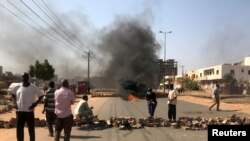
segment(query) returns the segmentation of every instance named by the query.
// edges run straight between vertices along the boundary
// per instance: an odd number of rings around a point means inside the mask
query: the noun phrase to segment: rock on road
[[[83,140],[92,141],[127,141],[131,140],[136,141],[185,141],[207,141],[207,130],[199,131],[192,131],[181,129],[175,129],[168,127],[145,127],[141,129],[125,130],[120,130],[115,127],[102,130],[82,130],[77,127],[73,127],[72,132],[71,141],[79,141]],[[94,98],[90,98],[89,105],[94,107],[93,111],[95,115],[98,115],[99,119],[107,119],[111,117],[128,117],[143,118],[148,116],[146,103],[144,100],[132,101],[125,101],[119,98],[111,97],[102,97],[100,98],[96,97]],[[178,100],[177,107],[177,118],[181,116],[195,117],[199,116],[203,118],[218,117],[226,117],[236,113],[238,111],[234,110],[223,110],[219,112],[215,111],[208,111],[208,107]],[[161,117],[167,119],[167,113],[168,107],[166,98],[158,98],[158,105],[155,112],[155,116]],[[53,138],[47,136],[48,132],[46,127],[42,128],[36,128],[36,141],[53,141]],[[11,141],[15,140],[15,128],[11,129],[0,129],[1,133],[0,134],[8,137],[9,138],[0,141]],[[25,132],[25,140],[28,140],[28,133],[26,127]],[[245,115],[242,113],[237,113],[239,115]],[[9,134],[10,132],[14,132],[14,134]],[[60,139],[63,140],[63,138]]]

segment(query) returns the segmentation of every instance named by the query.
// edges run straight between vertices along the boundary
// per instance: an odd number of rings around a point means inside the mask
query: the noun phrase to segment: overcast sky
[[[51,30],[53,23],[39,9],[32,0],[22,0],[49,23],[47,25],[32,13],[23,3],[18,0],[0,0],[0,15],[0,65],[3,66],[4,71],[12,71],[15,73],[21,73],[27,70],[27,67],[36,60],[44,60],[46,57],[56,67],[69,66],[74,64],[74,68],[78,68],[80,72],[86,73],[86,63],[86,59],[82,58],[82,54],[86,51],[93,48],[98,41],[99,36],[105,28],[110,28],[117,17],[128,17],[142,21],[149,25],[156,39],[162,47],[156,54],[159,58],[163,58],[164,50],[164,35],[159,33],[160,30],[165,31],[173,31],[166,36],[166,59],[176,59],[181,67],[182,65],[186,71],[227,63],[232,63],[242,61],[244,57],[250,55],[250,1],[248,0],[36,0],[36,4],[44,7],[43,2],[57,15],[68,28],[68,32],[74,34],[85,45],[81,44],[81,51],[71,51],[76,49],[66,47],[58,48],[58,46],[71,46],[54,43],[47,43],[52,41],[39,33],[9,12],[4,8],[7,8],[35,27],[41,28],[36,25],[16,9],[10,3],[14,4],[23,11],[38,24],[47,29]],[[65,68],[65,73],[72,71],[71,67]],[[67,56],[68,58],[61,59],[60,56]],[[39,49],[34,47],[39,45]],[[62,72],[56,70],[59,74]]]

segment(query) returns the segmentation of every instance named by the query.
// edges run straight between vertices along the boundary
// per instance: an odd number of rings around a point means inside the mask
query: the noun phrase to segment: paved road
[[[207,141],[207,131],[188,131],[181,129],[175,129],[163,127],[159,128],[153,128],[135,129],[130,131],[126,130],[120,130],[116,128],[107,129],[100,131],[93,131],[80,130],[75,126],[72,135],[72,141],[79,141],[85,139],[91,141],[127,141],[131,140],[138,141],[184,141],[182,140],[189,141]],[[145,101],[134,101],[130,102],[124,101],[119,98],[93,98],[90,104],[94,105],[94,113],[98,115],[100,119],[104,119],[108,118],[112,116],[130,116],[138,118],[142,118],[148,116],[147,109]],[[197,117],[198,116],[207,118],[212,117],[226,117],[231,115],[237,111],[233,111],[235,110],[229,111],[223,111],[219,112],[215,111],[209,112],[208,107],[190,103],[181,101],[178,101],[177,109],[178,117],[181,116]],[[158,106],[156,110],[156,116],[167,118],[167,107],[166,98],[162,98],[158,100]]]
[[[78,129],[80,127],[73,127],[71,141],[80,141],[84,140],[91,141],[207,141],[207,131],[187,131],[183,129],[174,129],[167,127],[152,127],[150,128],[146,127],[142,129],[126,130],[120,130],[114,127],[112,128],[101,130],[90,130],[92,131]],[[126,116],[130,117],[143,118],[148,116],[146,102],[142,100],[140,101],[129,101],[131,102],[124,101],[119,98],[114,98],[91,98],[89,102],[91,106],[94,106],[94,114],[99,116],[99,119],[106,119],[112,116]],[[177,108],[177,117],[183,116],[194,117],[198,116],[207,118],[214,117],[226,117],[231,115],[237,112],[236,110],[218,112],[214,111],[209,112],[208,107],[204,106],[181,101],[178,101]],[[156,116],[167,118],[167,98],[158,98],[158,105],[156,109]],[[37,141],[53,141],[53,138],[47,136],[48,129],[44,127],[45,128],[36,128],[36,135]],[[15,135],[12,133],[12,135],[7,135],[11,132],[16,132],[14,128],[10,129],[2,129],[0,130],[4,135],[8,136],[8,139],[2,141],[11,141],[15,140]],[[25,130],[25,140],[28,140],[27,128]],[[242,115],[242,113],[236,113]]]

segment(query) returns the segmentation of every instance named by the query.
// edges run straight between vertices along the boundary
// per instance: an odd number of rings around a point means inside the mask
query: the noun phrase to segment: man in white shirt
[[[35,135],[34,116],[34,109],[41,100],[43,98],[43,94],[39,89],[39,88],[34,85],[29,83],[29,77],[28,73],[24,73],[22,76],[22,83],[20,87],[16,92],[12,94],[13,102],[14,102],[14,106],[17,110],[16,112],[17,128],[16,132],[17,136],[17,141],[24,141],[24,129],[25,121],[27,124],[30,137],[30,141],[35,141]],[[38,98],[35,102],[35,98],[38,97]]]
[[[87,95],[83,95],[81,102],[80,100],[76,107],[74,111],[75,116],[82,121],[84,120],[88,120],[89,118],[93,117],[93,110],[92,112],[93,107],[89,107],[88,102],[88,97]]]
[[[176,111],[177,97],[177,93],[175,89],[174,91],[174,86],[172,85],[170,85],[170,91],[168,95],[168,108],[169,106],[168,111],[168,117],[170,122],[173,122],[171,121],[175,122],[176,120]]]

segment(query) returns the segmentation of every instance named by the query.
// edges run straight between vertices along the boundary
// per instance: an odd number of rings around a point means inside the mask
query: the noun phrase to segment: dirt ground
[[[250,117],[250,97],[245,97],[247,98],[233,98],[223,99],[221,100],[220,109],[223,110],[237,110],[237,112],[240,112],[248,114]],[[212,98],[206,98],[198,97],[190,95],[186,95],[184,94],[186,93],[182,94],[178,97],[178,100],[180,100],[194,103],[206,106],[209,106],[214,103],[213,102]],[[214,108],[213,110],[215,110]]]
[[[222,100],[221,105],[222,106],[220,106],[222,110],[237,110],[237,112],[241,112],[246,113],[250,116],[250,101],[246,101],[242,103],[237,102],[237,103],[232,102],[228,103],[226,103],[226,100]],[[197,97],[190,95],[187,93],[182,93],[182,94],[178,96],[178,100],[180,100],[194,103],[206,106],[210,106],[212,103],[212,99],[208,98]],[[16,140],[16,132],[15,128],[10,128],[12,129],[0,129],[0,133],[1,141],[11,141]],[[40,128],[36,128],[36,133],[40,132],[39,133],[39,136],[36,136],[36,138],[42,137],[45,138],[41,140],[53,140],[53,138],[47,136],[48,132],[46,127],[42,127]],[[46,115],[42,114],[43,105],[41,104],[37,106],[35,110],[35,116],[36,118],[45,119],[45,116]],[[15,110],[11,110],[13,111],[3,114],[0,115],[0,120],[4,120],[7,121],[11,118],[14,117],[15,119]],[[90,98],[89,100],[89,104],[92,105],[99,102],[97,101],[101,99]],[[75,103],[72,107],[72,111],[74,109],[76,105],[79,100],[79,98],[78,98]],[[26,140],[28,136],[28,132],[26,128],[25,130],[25,140]]]

